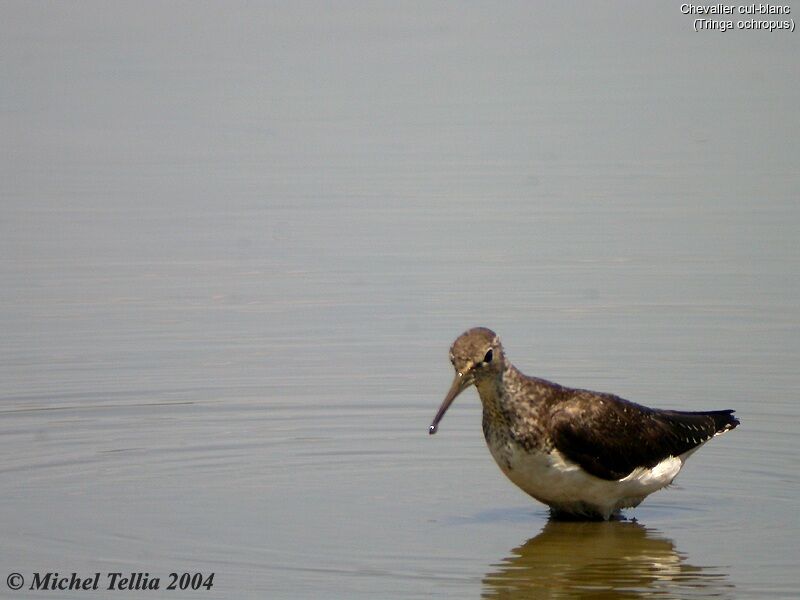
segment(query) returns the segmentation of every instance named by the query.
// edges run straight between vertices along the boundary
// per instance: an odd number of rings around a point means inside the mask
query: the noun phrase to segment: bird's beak
[[[439,408],[429,428],[429,434],[436,434],[439,423],[450,406],[457,396],[474,382],[471,373],[464,374],[457,373],[451,387]]]

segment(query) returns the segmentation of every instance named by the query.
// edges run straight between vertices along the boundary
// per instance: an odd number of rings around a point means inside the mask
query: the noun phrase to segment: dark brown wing
[[[614,396],[576,389],[568,398],[556,406],[550,416],[550,431],[555,447],[568,458],[593,475],[608,480],[617,480],[625,477],[638,467],[652,467],[670,456],[678,456],[700,445],[719,432],[734,428],[738,423],[731,410],[703,412],[687,412],[650,409]]]

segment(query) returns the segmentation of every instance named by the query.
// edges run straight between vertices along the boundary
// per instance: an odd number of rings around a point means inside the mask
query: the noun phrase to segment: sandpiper
[[[609,519],[622,509],[636,506],[648,495],[670,484],[691,454],[713,437],[736,427],[739,423],[731,410],[696,412],[653,409],[623,399],[614,395],[564,387],[555,383],[523,374],[508,361],[497,334],[487,328],[479,327],[468,330],[456,339],[449,352],[456,376],[429,429],[430,434],[436,433],[440,421],[455,398],[471,385],[476,385],[482,404],[484,437],[492,455],[505,475],[522,490],[549,507],[554,517]]]

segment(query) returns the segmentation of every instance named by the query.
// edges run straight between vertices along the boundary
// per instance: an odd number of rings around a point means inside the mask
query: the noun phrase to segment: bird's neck
[[[513,418],[509,413],[510,407],[507,401],[508,393],[517,388],[517,379],[518,371],[509,363],[504,369],[488,377],[482,378],[475,383],[483,408],[483,421],[494,427],[501,426],[508,426]]]
[[[531,380],[509,364],[503,370],[494,376],[481,379],[476,384],[483,408],[483,429],[485,437],[490,446],[502,445],[511,438],[527,447],[542,447],[545,437],[541,427],[541,411],[546,409],[549,395],[547,386],[531,389]]]

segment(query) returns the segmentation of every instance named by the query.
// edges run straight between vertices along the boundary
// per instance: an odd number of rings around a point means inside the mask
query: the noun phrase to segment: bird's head
[[[503,371],[505,358],[502,346],[496,334],[488,328],[476,327],[465,332],[455,340],[450,349],[450,359],[455,371],[455,378],[432,423],[429,428],[430,435],[436,433],[440,421],[453,401],[459,394],[472,385],[478,384],[481,380],[496,377]]]

